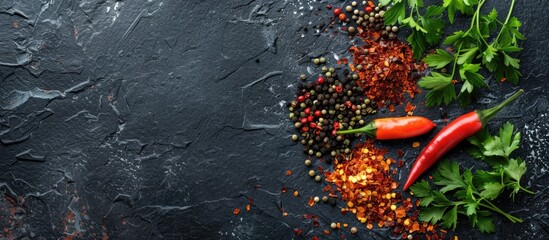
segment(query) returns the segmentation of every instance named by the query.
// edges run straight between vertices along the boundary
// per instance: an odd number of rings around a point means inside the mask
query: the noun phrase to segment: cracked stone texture
[[[359,234],[354,236],[344,229],[329,237],[383,239],[389,236],[387,229],[368,231],[350,215],[341,215],[339,209],[321,204],[311,208],[307,206],[308,196],[321,195],[322,186],[306,177],[307,170],[302,163],[305,158],[299,146],[288,139],[294,131],[284,104],[294,97],[299,73],[317,74],[319,70],[311,69],[310,57],[326,54],[330,62],[334,63],[334,54],[344,53],[349,41],[343,34],[319,33],[312,26],[329,22],[326,2],[245,0],[241,1],[64,1],[26,1],[4,0],[0,2],[0,167],[0,218],[2,238],[33,239],[75,238],[80,239],[300,239],[322,234],[332,221],[345,222],[359,227]],[[527,91],[523,97],[501,112],[488,127],[494,132],[504,121],[512,121],[523,133],[522,149],[517,153],[527,162],[529,169],[521,183],[538,193],[534,196],[521,194],[514,200],[498,201],[503,209],[525,220],[523,224],[513,224],[496,215],[497,232],[492,235],[481,234],[462,219],[455,233],[464,239],[546,239],[549,234],[549,184],[548,95],[549,34],[543,28],[548,19],[549,4],[544,0],[517,1],[515,13],[524,24],[522,30],[528,39],[520,45],[525,49],[519,56],[523,75],[519,86]],[[473,106],[461,109],[454,105],[444,108],[450,120],[475,108],[492,106],[518,87],[500,83],[489,78],[490,89],[481,93]],[[405,150],[405,166],[398,171],[401,182],[421,148],[410,148],[412,142],[420,141],[423,147],[435,132],[426,136],[395,142],[378,142],[394,155],[397,149]],[[441,127],[446,124],[440,117],[440,109],[418,106],[416,113],[432,118]],[[464,153],[461,147],[448,154],[449,158],[460,160],[466,167],[481,167]],[[320,227],[313,228],[311,222],[302,218],[303,214],[319,215]],[[404,115],[401,105],[395,113],[383,112],[376,117]],[[497,1],[497,9],[507,9],[508,1]],[[244,209],[250,198],[254,201],[250,212]],[[293,228],[304,230],[301,236],[294,235]],[[240,215],[233,215],[233,208],[242,208]],[[293,189],[300,191],[301,197],[293,197]],[[412,101],[417,104],[423,100],[421,95]],[[285,176],[286,169],[293,170],[293,175]],[[288,187],[288,193],[281,193],[282,187]],[[290,214],[284,218],[281,209]]]

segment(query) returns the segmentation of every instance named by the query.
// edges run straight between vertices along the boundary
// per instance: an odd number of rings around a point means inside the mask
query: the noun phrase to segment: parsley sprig
[[[400,25],[409,27],[412,31],[407,40],[410,44],[414,53],[415,58],[418,59],[422,57],[428,46],[435,46],[439,44],[442,38],[442,31],[446,24],[442,19],[442,14],[445,10],[444,6],[432,5],[426,8],[424,16],[421,14],[419,9],[424,7],[423,0],[380,0],[380,4],[384,6],[393,3],[391,7],[384,15],[384,20],[386,25],[393,25],[398,22]],[[407,6],[409,10],[407,14],[406,10]]]
[[[525,38],[519,30],[521,23],[516,17],[511,17],[516,0],[512,0],[504,22],[499,21],[497,9],[492,9],[487,15],[480,12],[486,0],[443,0],[443,6],[428,6],[423,16],[420,10],[423,6],[422,0],[385,0],[379,2],[383,5],[393,4],[384,16],[386,25],[398,23],[411,29],[411,33],[407,39],[411,45],[416,58],[420,58],[428,47],[439,45],[445,24],[441,17],[445,12],[450,23],[453,23],[457,12],[472,16],[469,29],[457,31],[445,38],[443,45],[449,46],[444,49],[438,48],[436,52],[425,56],[424,61],[435,70],[428,76],[422,78],[418,84],[423,88],[429,90],[427,97],[427,106],[447,104],[457,99],[463,107],[471,103],[471,96],[477,89],[488,87],[486,80],[480,73],[484,70],[491,72],[496,80],[507,81],[517,85],[520,75],[520,60],[512,56],[523,49],[517,45]],[[456,92],[455,86],[461,82],[461,88]],[[405,13],[408,7],[409,12]]]
[[[420,220],[430,222],[434,224],[441,222],[442,227],[455,229],[457,225],[457,218],[459,214],[468,216],[473,226],[486,233],[496,231],[490,211],[501,214],[514,223],[521,223],[523,220],[505,212],[495,205],[492,201],[498,198],[506,190],[510,190],[513,198],[520,190],[531,194],[535,194],[520,185],[520,180],[526,171],[526,164],[519,158],[511,158],[511,153],[518,148],[520,141],[520,133],[514,133],[514,126],[510,123],[505,123],[501,129],[498,136],[490,136],[486,130],[468,140],[475,146],[469,151],[474,157],[487,162],[492,166],[492,170],[475,170],[467,169],[461,170],[457,162],[441,161],[432,177],[434,186],[423,180],[410,187],[415,197],[421,198],[420,204],[421,208]]]

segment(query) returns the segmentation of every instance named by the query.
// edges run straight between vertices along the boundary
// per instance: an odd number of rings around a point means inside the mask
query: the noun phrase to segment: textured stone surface
[[[312,26],[329,22],[325,3],[301,0],[291,1],[175,1],[78,1],[44,0],[28,1],[2,0],[0,4],[0,82],[0,221],[4,237],[39,239],[54,239],[73,236],[83,239],[107,237],[111,239],[286,239],[297,238],[292,229],[299,227],[307,238],[320,234],[332,221],[347,222],[360,228],[357,237],[380,239],[388,237],[386,230],[367,231],[350,215],[341,215],[338,209],[325,205],[307,206],[308,196],[321,195],[321,186],[307,178],[300,147],[288,139],[294,129],[288,119],[285,103],[294,97],[298,74],[307,70],[310,57],[327,53],[333,63],[332,52],[343,52],[349,43],[343,34],[317,33]],[[490,125],[492,132],[504,121],[511,121],[522,130],[524,138],[520,154],[530,167],[522,184],[538,192],[535,196],[519,195],[515,201],[498,202],[503,208],[524,219],[523,224],[512,224],[496,215],[497,234],[485,235],[471,229],[463,218],[456,232],[462,239],[541,239],[549,235],[548,144],[549,129],[547,75],[549,35],[543,28],[548,19],[549,4],[544,0],[518,1],[515,12],[524,24],[522,29],[528,39],[520,56],[523,76],[520,85],[528,93],[498,115]],[[483,93],[475,105],[462,110],[454,106],[444,107],[450,119],[473,109],[491,106],[519,87],[490,80],[491,89]],[[421,148],[410,148],[412,141],[426,142],[433,134],[405,141],[377,143],[396,155],[396,149],[404,149],[406,164],[398,175],[403,179]],[[479,164],[458,149],[449,154],[450,158],[462,161],[465,166],[472,167]],[[439,109],[419,106],[416,112],[434,119],[442,127]],[[315,229],[302,215],[318,214],[321,226]],[[250,213],[244,210],[250,198],[254,201]],[[506,8],[510,1],[497,1],[498,8]],[[347,238],[355,238],[346,230],[329,236],[345,234]],[[232,215],[235,207],[243,209],[238,216]],[[299,190],[301,197],[293,197],[293,189]],[[281,193],[281,187],[288,187],[288,193]],[[285,177],[287,168],[295,173]],[[401,106],[394,115],[403,114]],[[282,217],[281,208],[290,215]],[[421,102],[422,95],[413,101]]]

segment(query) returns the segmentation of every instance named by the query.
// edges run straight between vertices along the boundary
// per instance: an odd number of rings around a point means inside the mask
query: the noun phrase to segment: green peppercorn
[[[320,64],[320,60],[318,58],[314,58],[313,61],[314,64],[316,65]]]
[[[301,142],[304,146],[305,145],[307,144],[307,140],[303,139],[302,138]]]
[[[328,71],[328,68],[325,66],[324,65],[321,69],[323,73],[324,71],[324,73]]]
[[[394,32],[398,32],[399,29],[398,26],[394,26],[390,29]]]
[[[311,166],[312,164],[311,160],[307,159],[308,160],[304,160],[306,161],[304,162],[306,166]],[[314,173],[314,170],[313,171]]]
[[[320,182],[322,179],[320,175],[316,175],[315,177],[315,181]]]
[[[329,70],[329,72],[334,73],[335,72],[335,68],[334,67],[330,67]]]
[[[308,92],[312,95],[315,95],[316,93],[316,91],[315,90],[311,90]]]
[[[365,121],[361,119],[360,121],[359,119],[359,125],[364,125]]]
[[[306,75],[305,74],[301,74],[300,77],[301,80],[306,80]]]
[[[349,148],[345,148],[344,152],[347,154],[351,151],[350,150]]]
[[[324,115],[327,114],[327,110],[324,109],[320,112]]]
[[[371,101],[369,99],[365,99],[364,102],[364,103],[368,105],[368,103],[369,105]]]
[[[290,106],[289,108],[288,106],[288,110],[291,112],[295,111],[294,110],[294,108]]]
[[[308,106],[304,103],[300,103],[300,107],[302,108],[306,108]]]
[[[295,114],[294,113],[290,113],[289,116],[290,120],[291,119],[295,117]]]
[[[363,68],[364,67],[360,64],[355,67],[359,70],[362,70]]]
[[[320,57],[319,61],[321,62],[319,63],[325,63],[326,61],[327,60],[323,57]]]
[[[326,72],[325,75],[327,77],[331,77],[332,76],[331,72]]]
[[[316,174],[315,170],[309,170],[308,174],[310,177],[314,177]]]
[[[301,122],[295,122],[294,124],[295,128],[300,128],[301,126]]]
[[[321,156],[322,158],[322,153],[320,152],[316,152],[316,157],[320,158]]]
[[[354,7],[358,6],[357,5],[357,2],[355,1],[354,1],[350,4]]]
[[[347,12],[351,12],[353,10],[352,6],[346,6],[345,9]]]
[[[308,152],[309,155],[313,155],[314,153],[314,152],[311,148]]]
[[[337,152],[335,151],[331,151],[331,156],[335,157],[337,154]]]
[[[328,197],[327,196],[324,196],[323,195],[322,200],[324,203],[328,202]]]
[[[295,134],[293,134],[291,138],[293,139],[291,140],[297,141],[298,140],[298,136]]]
[[[352,77],[355,81],[356,80],[358,79],[358,75],[356,73],[352,75]]]

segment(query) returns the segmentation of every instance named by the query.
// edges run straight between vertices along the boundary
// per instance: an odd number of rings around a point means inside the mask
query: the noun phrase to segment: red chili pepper
[[[428,169],[437,162],[437,160],[463,140],[473,135],[482,129],[490,119],[494,116],[505,106],[520,96],[524,91],[521,89],[503,102],[492,108],[481,110],[477,110],[466,114],[459,117],[450,123],[439,132],[422,151],[412,167],[408,178],[404,186],[404,190],[414,183],[417,178]]]
[[[339,131],[336,133],[341,134],[364,133],[371,137],[381,140],[401,139],[413,137],[427,133],[436,126],[433,122],[426,118],[417,116],[411,116],[407,117],[387,118],[376,119],[361,128]]]

